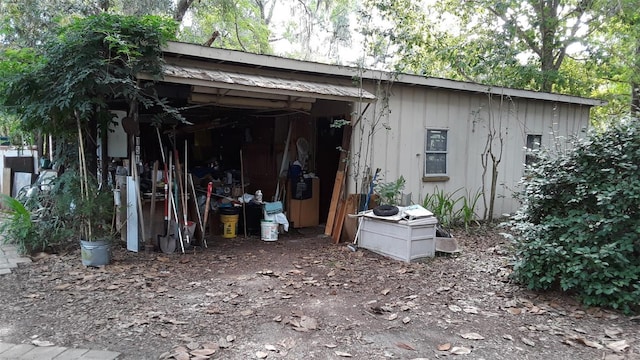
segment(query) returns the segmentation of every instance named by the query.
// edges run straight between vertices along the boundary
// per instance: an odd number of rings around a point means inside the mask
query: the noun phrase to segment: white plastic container
[[[433,217],[410,221],[403,220],[397,221],[381,220],[364,216],[362,222],[358,242],[358,246],[391,258],[408,262],[421,258],[435,256],[435,226],[437,223],[437,218]]]
[[[262,220],[261,223],[261,239],[264,241],[277,241],[278,239],[278,228],[279,224],[276,222],[268,220]]]

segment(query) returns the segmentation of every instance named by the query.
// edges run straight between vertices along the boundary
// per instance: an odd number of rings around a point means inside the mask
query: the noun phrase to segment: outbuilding
[[[350,194],[366,193],[375,169],[381,169],[378,179],[387,183],[402,177],[407,181],[403,190],[406,199],[421,205],[427,196],[437,192],[471,198],[479,194],[476,212],[480,218],[514,212],[520,204],[513,197],[527,162],[536,160],[525,150],[541,147],[563,147],[567,137],[582,135],[588,127],[590,109],[603,101],[572,96],[514,89],[405,74],[394,74],[357,68],[322,64],[169,41],[164,50],[164,77],[153,87],[158,95],[180,109],[186,122],[166,122],[157,108],[139,110],[140,136],[136,150],[141,162],[148,165],[161,158],[154,124],[160,124],[163,146],[170,144],[179,152],[186,148],[189,170],[197,180],[216,179],[222,196],[262,193],[265,201],[281,200],[293,227],[315,226],[327,222],[334,223]],[[295,185],[306,181],[303,195]],[[244,178],[244,188],[236,189],[240,177]],[[139,74],[140,81],[153,80],[150,76]]]

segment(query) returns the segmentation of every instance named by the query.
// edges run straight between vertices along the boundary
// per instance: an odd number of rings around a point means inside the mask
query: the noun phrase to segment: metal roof
[[[356,75],[369,80],[382,80],[391,78],[393,74],[377,70],[369,70],[361,71],[353,67],[317,63],[268,55],[253,54],[240,51],[206,47],[200,45],[176,42],[168,42],[164,49],[165,54],[170,54],[180,57],[188,57],[220,63],[230,63],[264,69],[270,69],[298,73],[312,74],[332,77],[351,78]],[[576,96],[509,88],[455,80],[406,74],[400,74],[394,78],[393,82],[413,86],[420,86],[498,95],[547,101],[560,102],[592,106],[600,106],[605,105],[607,101]]]
[[[358,87],[319,82],[288,79],[271,76],[260,75],[215,69],[208,69],[167,64],[163,68],[164,82],[185,84],[202,87],[223,89],[225,91],[240,91],[254,93],[274,94],[288,96],[293,99],[304,98],[372,102],[376,100],[375,96],[369,92]],[[140,74],[141,79],[150,78],[147,74]],[[218,94],[224,96],[224,92]]]

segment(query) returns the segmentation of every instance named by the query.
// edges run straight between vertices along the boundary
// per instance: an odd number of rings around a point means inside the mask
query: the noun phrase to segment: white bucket
[[[278,238],[278,228],[279,224],[277,222],[265,220],[261,220],[261,239],[264,241],[276,241]]]

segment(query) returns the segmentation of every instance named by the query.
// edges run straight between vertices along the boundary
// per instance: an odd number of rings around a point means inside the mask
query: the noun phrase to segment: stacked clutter
[[[275,202],[265,202],[263,208],[264,218],[261,222],[261,239],[264,241],[276,241],[278,238],[278,233],[279,225],[283,225],[284,231],[287,232],[289,227],[289,223],[283,212],[283,206],[281,201],[277,201]]]

